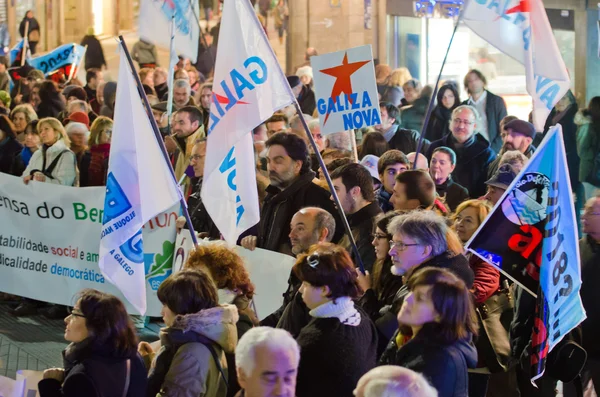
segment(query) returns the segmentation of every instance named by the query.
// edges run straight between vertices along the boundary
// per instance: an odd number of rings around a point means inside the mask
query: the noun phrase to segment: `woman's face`
[[[427,323],[438,322],[439,315],[435,309],[431,296],[432,285],[419,285],[414,288],[405,298],[397,318],[400,324],[412,327],[420,327]]]
[[[570,104],[571,103],[569,98],[568,95],[566,95],[562,97],[555,106],[557,111],[561,112],[568,108],[568,107]]]
[[[15,131],[16,133],[20,133],[24,132],[26,127],[27,127],[27,120],[24,113],[22,112],[18,112],[13,115],[13,116],[12,120],[15,127]]]
[[[413,87],[409,84],[405,84],[403,87],[404,94],[405,98],[409,104],[413,102],[418,98],[419,94],[419,92]]]
[[[304,75],[300,77],[301,82],[305,85],[309,85],[312,79],[311,77],[307,75]]]
[[[451,162],[450,156],[446,153],[439,151],[434,153],[432,157],[429,171],[431,176],[437,185],[445,182],[453,171],[455,167]]]
[[[42,143],[48,146],[52,146],[53,144],[57,142],[59,135],[51,126],[47,124],[43,124],[41,127],[40,132],[40,138]]]
[[[41,142],[40,141],[40,135],[36,133],[27,132],[25,136],[25,140],[24,143],[27,148],[31,149],[35,149],[39,148]]]
[[[111,143],[112,132],[112,128],[105,128],[99,135],[98,143],[101,144]]]
[[[446,89],[442,97],[442,105],[447,109],[451,109],[454,105],[456,99],[451,89]]]
[[[176,314],[173,312],[171,310],[166,304],[163,304],[161,311],[161,315],[165,324],[165,325],[169,327],[173,325],[176,317]]]
[[[465,243],[469,240],[476,230],[479,228],[480,224],[478,215],[477,211],[475,207],[468,207],[464,209],[464,210],[457,214],[454,226],[457,233],[462,242]]]
[[[377,227],[375,232],[373,236],[372,244],[374,247],[377,260],[383,260],[387,257],[389,249],[390,249],[389,244],[389,238],[387,234],[378,227]]]
[[[307,307],[311,310],[320,306],[325,303],[329,302],[331,300],[326,296],[328,292],[328,287],[321,287],[313,286],[307,282],[303,282],[299,290],[302,295],[302,298]]]
[[[64,337],[68,342],[78,343],[84,340],[89,337],[89,332],[86,325],[86,320],[80,308],[80,301],[79,299],[73,308],[70,315],[65,318],[65,322],[66,326]]]

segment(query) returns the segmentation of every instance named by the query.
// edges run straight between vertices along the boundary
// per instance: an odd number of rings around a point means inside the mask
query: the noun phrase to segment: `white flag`
[[[543,5],[542,0],[508,0],[499,2],[495,0],[468,0],[464,12],[463,21],[478,35],[503,52],[524,65],[526,69],[527,89],[533,100],[533,120],[537,131],[543,131],[545,122],[554,105],[566,94],[570,87],[570,80],[569,75],[557,45]]]
[[[251,131],[278,110],[292,103],[295,99],[252,7],[248,0],[225,0],[217,52],[212,101],[208,134],[204,181],[201,195],[204,205],[226,241],[234,244],[241,233],[258,223],[260,217],[255,172],[255,165]]]
[[[138,21],[140,37],[149,42],[169,48],[171,36],[171,23],[174,23],[174,49],[177,54],[190,58],[191,62],[195,63],[197,59],[198,46],[200,31],[196,18],[199,16],[199,8],[198,1],[183,0],[142,0],[140,6],[139,17]]]
[[[99,255],[99,265],[103,275],[120,290],[131,304],[144,315],[146,309],[146,284],[144,266],[144,253],[142,237],[142,227],[150,219],[174,205],[181,198],[181,194],[165,161],[138,93],[137,86],[122,48],[120,48],[120,64],[115,107],[114,132],[111,143],[101,239]]]

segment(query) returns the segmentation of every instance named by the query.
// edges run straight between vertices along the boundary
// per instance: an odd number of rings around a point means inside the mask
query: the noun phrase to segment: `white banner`
[[[34,182],[25,185],[20,178],[0,173],[0,291],[43,301],[66,305],[74,305],[74,297],[81,289],[92,288],[118,296],[125,304],[129,313],[138,314],[117,289],[102,276],[98,264],[98,256],[102,224],[105,187],[77,188]],[[156,296],[156,291],[161,282],[171,274],[175,235],[175,223],[179,210],[178,205],[150,220],[143,228],[144,250],[144,261],[146,276],[147,315],[160,317],[161,305]]]

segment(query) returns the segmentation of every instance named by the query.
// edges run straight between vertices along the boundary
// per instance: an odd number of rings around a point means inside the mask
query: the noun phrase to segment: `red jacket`
[[[469,257],[469,265],[474,272],[473,293],[477,305],[482,304],[500,288],[500,272],[492,265],[484,261],[476,255],[472,254]]]

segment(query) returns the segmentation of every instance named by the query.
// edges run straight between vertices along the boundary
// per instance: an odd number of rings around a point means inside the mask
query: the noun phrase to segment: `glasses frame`
[[[403,242],[402,241],[396,242],[392,240],[389,240],[390,248],[391,249],[395,249],[401,252],[406,250],[409,247],[414,246],[418,246],[422,244],[413,243],[415,244],[406,244]]]

